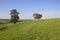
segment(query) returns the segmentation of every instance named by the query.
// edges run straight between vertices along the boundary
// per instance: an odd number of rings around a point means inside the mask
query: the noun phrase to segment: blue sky
[[[43,15],[42,19],[46,19],[49,18],[47,19],[52,18],[60,18],[60,0],[0,0],[0,18],[5,19],[10,19],[10,15],[9,14],[11,9],[17,9],[17,10],[20,14],[19,15],[20,19],[33,19],[33,13],[39,13]]]

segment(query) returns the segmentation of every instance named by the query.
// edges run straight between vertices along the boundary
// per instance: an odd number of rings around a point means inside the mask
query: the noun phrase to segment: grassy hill
[[[49,19],[47,20],[35,20],[25,21],[19,22],[15,24],[11,23],[5,24],[0,24],[0,40],[60,40],[60,19]]]

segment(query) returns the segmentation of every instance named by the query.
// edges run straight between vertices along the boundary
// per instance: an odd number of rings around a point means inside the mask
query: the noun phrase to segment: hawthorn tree
[[[16,9],[12,9],[11,11],[10,9],[11,21],[12,22],[15,24],[19,19],[19,15],[18,17],[19,13],[19,11],[18,13]]]

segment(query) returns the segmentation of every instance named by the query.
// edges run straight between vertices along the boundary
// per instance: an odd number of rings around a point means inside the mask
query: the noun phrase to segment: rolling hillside
[[[5,24],[0,24],[0,40],[60,40],[60,19],[48,19],[46,20],[35,20],[25,21],[19,22],[15,24],[11,23]]]

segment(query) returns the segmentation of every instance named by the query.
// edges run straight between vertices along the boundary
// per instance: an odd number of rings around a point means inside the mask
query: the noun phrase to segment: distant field
[[[19,22],[15,24],[11,23],[5,24],[0,24],[0,40],[60,40],[60,19],[50,19],[48,20],[35,20],[25,21]]]

